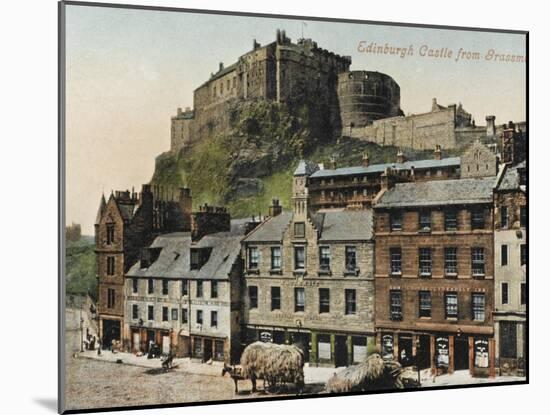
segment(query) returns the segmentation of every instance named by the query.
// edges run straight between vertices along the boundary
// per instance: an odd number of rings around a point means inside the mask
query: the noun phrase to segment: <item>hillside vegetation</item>
[[[279,198],[284,208],[289,208],[292,183],[292,174],[301,158],[306,158],[319,163],[327,163],[333,154],[336,158],[339,166],[360,165],[363,152],[369,153],[370,163],[395,162],[397,148],[390,146],[385,147],[346,137],[334,140],[312,136],[310,125],[312,118],[306,106],[293,113],[283,104],[265,101],[234,104],[230,110],[231,129],[224,134],[217,135],[196,144],[182,154],[165,153],[157,157],[155,171],[150,184],[172,187],[187,186],[191,188],[195,208],[204,203],[227,206],[233,217],[243,217],[266,213],[272,198]],[[414,159],[432,157],[431,151],[425,152],[410,152],[407,156]]]
[[[77,241],[68,241],[66,248],[66,267],[65,272],[67,297],[72,295],[77,296],[88,294],[95,300],[97,295],[96,260],[94,250],[95,249],[93,238],[87,237],[83,237]]]

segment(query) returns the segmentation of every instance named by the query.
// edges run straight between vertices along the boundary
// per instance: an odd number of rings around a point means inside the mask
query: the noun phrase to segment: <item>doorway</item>
[[[305,362],[309,362],[310,337],[310,333],[292,333],[291,342],[301,349],[303,353]]]
[[[418,365],[420,369],[425,369],[431,367],[430,344],[430,335],[419,335],[419,343],[417,351],[418,361]]]
[[[413,365],[412,358],[412,336],[404,336],[400,335],[398,341],[398,358],[399,362],[403,367]]]
[[[347,336],[337,335],[335,337],[335,349],[334,353],[335,363],[334,361],[336,367],[342,367],[348,365],[347,352]]]
[[[146,351],[149,352],[150,350],[151,344],[154,344],[155,342],[155,331],[153,330],[147,330],[147,338]]]
[[[204,346],[203,359],[206,363],[207,362],[212,359],[212,340],[210,339],[204,339]]]
[[[106,349],[110,348],[113,340],[118,341],[120,340],[120,320],[103,320],[103,336],[102,347]]]
[[[468,338],[463,336],[455,336],[454,347],[454,362],[455,370],[464,370],[469,369],[469,351]]]

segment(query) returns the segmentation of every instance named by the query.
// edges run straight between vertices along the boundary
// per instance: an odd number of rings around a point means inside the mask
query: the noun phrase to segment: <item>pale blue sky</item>
[[[127,188],[147,182],[153,173],[155,156],[169,148],[170,118],[178,107],[192,106],[192,91],[218,69],[219,62],[229,65],[252,48],[253,38],[262,44],[274,41],[277,28],[284,29],[293,42],[301,36],[302,22],[297,20],[198,14],[76,6],[67,6],[67,220],[82,223],[84,233],[92,233],[98,201],[102,191],[109,193],[112,188]],[[339,54],[352,56],[352,69],[376,70],[391,75],[401,86],[401,105],[405,113],[417,113],[429,111],[433,96],[443,105],[462,102],[465,109],[472,113],[478,125],[485,124],[485,115],[495,115],[499,124],[511,120],[525,120],[526,64],[429,58],[417,56],[418,49],[424,44],[432,48],[447,47],[457,53],[460,48],[481,52],[482,58],[491,47],[499,53],[525,55],[525,39],[524,35],[359,24],[307,21],[303,36],[314,39],[319,46]],[[359,53],[357,47],[360,41],[404,47],[414,46],[415,56],[402,57]]]

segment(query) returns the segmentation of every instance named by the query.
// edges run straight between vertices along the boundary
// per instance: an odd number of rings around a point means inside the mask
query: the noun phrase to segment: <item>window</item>
[[[390,319],[396,321],[402,320],[402,295],[401,290],[390,290]]]
[[[183,296],[187,296],[188,294],[188,283],[189,283],[187,279],[183,279],[181,283],[181,295]]]
[[[401,248],[390,248],[390,274],[393,275],[401,275],[402,271],[402,252]]]
[[[107,244],[109,244],[109,245],[114,243],[115,228],[115,224],[113,223],[109,223],[106,225],[107,237]]]
[[[485,321],[485,294],[473,293],[472,296],[472,320],[477,321]]]
[[[326,246],[319,247],[320,251],[320,270],[325,271],[329,271],[330,269],[330,262],[331,258],[330,253],[330,247]]]
[[[203,311],[201,310],[197,310],[196,313],[196,323],[202,325],[203,323]]]
[[[108,257],[107,258],[107,275],[112,276],[115,274],[115,258],[111,256],[110,256]]]
[[[504,245],[501,245],[501,266],[507,266],[508,264],[508,247],[506,244],[502,244]]]
[[[176,308],[172,308],[171,313],[171,318],[173,321],[177,321],[178,319],[178,309]]]
[[[527,245],[525,244],[521,244],[520,247],[520,265],[524,265],[527,264]]]
[[[525,206],[521,206],[520,209],[520,226],[522,227],[526,227],[527,225],[527,207]]]
[[[181,310],[182,322],[183,324],[187,324],[188,322],[188,309],[186,308],[182,308]]]
[[[133,304],[132,307],[132,319],[136,320],[137,319],[139,318],[139,308],[137,304]]]
[[[499,321],[500,331],[500,358],[517,358],[517,327],[515,322],[509,321]]]
[[[431,212],[429,211],[421,211],[419,214],[419,231],[424,232],[430,232],[431,230]]]
[[[252,310],[253,309],[258,307],[258,287],[256,286],[249,286],[248,289],[249,302],[249,306]]]
[[[218,296],[218,282],[216,281],[211,281],[211,298],[217,298]]]
[[[281,247],[272,247],[271,250],[271,269],[274,270],[280,270],[281,268]]]
[[[148,308],[148,319],[149,321],[153,321],[154,319],[154,307],[153,305],[149,305]]]
[[[107,291],[108,297],[108,303],[107,307],[110,308],[114,308],[115,306],[115,290],[113,289],[108,289],[108,293]]]
[[[148,294],[153,294],[154,292],[154,280],[151,278],[149,278],[148,281]]]
[[[197,270],[201,268],[208,260],[210,256],[212,248],[203,248],[199,249],[195,248],[190,250],[190,270]]]
[[[304,238],[305,236],[305,223],[303,222],[298,222],[294,223],[294,237],[297,238]]]
[[[446,318],[458,318],[458,297],[456,292],[448,292],[446,293],[445,294],[445,314]]]
[[[271,287],[271,310],[280,310],[281,306],[281,296],[280,287]]]
[[[501,287],[501,303],[504,305],[509,303],[509,286],[507,282],[502,282]]]
[[[163,306],[162,309],[162,321],[168,321],[168,307]]]
[[[190,268],[191,270],[195,270],[200,269],[200,253],[198,250],[192,249],[190,253]]]
[[[355,272],[357,268],[356,247],[354,246],[346,246],[345,249],[345,263],[346,271],[351,272]]]
[[[502,206],[500,209],[500,216],[501,224],[501,228],[507,228],[508,226],[508,210],[506,206]]]
[[[196,296],[197,298],[201,298],[203,295],[203,281],[196,281]]]
[[[258,269],[259,265],[259,252],[257,247],[250,247],[248,251],[249,256],[248,267],[253,270]]]
[[[402,212],[392,212],[390,215],[390,230],[393,231],[401,231],[402,229]]]
[[[295,294],[294,302],[295,308],[294,306],[294,311],[297,312],[301,312],[305,311],[305,292],[304,288],[300,287],[294,289],[294,296]]]
[[[472,275],[475,276],[485,276],[485,263],[484,248],[476,247],[471,249]]]
[[[471,227],[473,230],[480,229],[484,229],[485,225],[485,214],[484,210],[475,210],[471,212]]]
[[[419,276],[431,276],[432,270],[432,255],[431,248],[419,248]]]
[[[419,291],[419,317],[431,317],[431,292],[429,291]]]
[[[295,270],[301,270],[305,269],[305,247],[303,246],[298,246],[294,248],[294,252]]]
[[[526,283],[521,283],[520,286],[520,304],[522,305],[526,305],[527,297],[526,287]]]
[[[211,311],[211,317],[210,315],[211,321],[211,327],[217,327],[218,325],[218,312],[216,311]]]
[[[320,288],[319,291],[319,313],[329,313],[330,311],[330,290],[327,288]]]
[[[444,212],[445,220],[445,230],[448,231],[455,231],[458,229],[457,216],[457,212],[454,210],[448,210]]]
[[[445,260],[444,266],[445,276],[456,276],[458,272],[457,249],[456,247],[445,247],[444,250],[444,262]]]
[[[354,289],[346,289],[345,292],[345,314],[347,315],[356,314],[356,290]]]
[[[164,295],[168,295],[168,285],[169,281],[167,280],[162,280],[162,294]]]
[[[137,278],[133,278],[132,281],[132,292],[134,293],[138,293],[138,284],[139,280]]]

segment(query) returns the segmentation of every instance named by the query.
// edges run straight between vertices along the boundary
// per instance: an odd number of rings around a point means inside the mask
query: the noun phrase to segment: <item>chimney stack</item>
[[[182,115],[182,109],[183,108],[179,107],[177,109],[177,115],[178,117]]]
[[[222,71],[224,69],[224,65],[223,62],[220,62],[219,65],[219,71]]]
[[[337,169],[337,163],[336,158],[333,154],[330,158],[329,163],[329,168],[333,170]]]
[[[369,158],[368,153],[364,152],[362,158],[362,166],[364,167],[368,167],[369,165]]]
[[[401,147],[398,151],[397,156],[397,163],[404,163],[406,160],[405,156],[401,149]]]
[[[434,159],[437,160],[441,160],[442,156],[441,146],[440,145],[436,145],[435,147],[434,154]]]
[[[274,198],[273,200],[272,198],[272,203],[270,207],[269,208],[269,216],[273,217],[277,216],[282,213],[282,207],[278,198]]]
[[[486,133],[488,137],[491,137],[495,135],[496,134],[495,121],[495,116],[493,115],[488,115],[490,116],[486,116]]]
[[[231,224],[230,215],[224,207],[208,206],[206,203],[204,206],[200,206],[198,212],[194,212],[191,216],[191,233],[192,241],[196,241],[209,234],[221,232],[227,232],[231,230]]]

